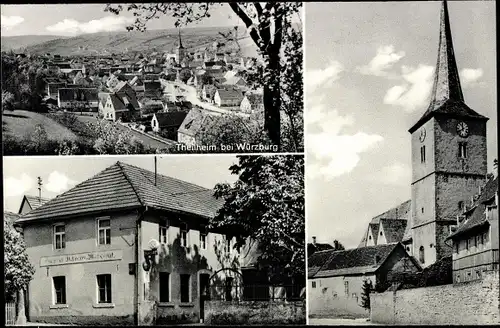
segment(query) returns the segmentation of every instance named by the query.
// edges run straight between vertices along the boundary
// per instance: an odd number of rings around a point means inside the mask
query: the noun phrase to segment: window
[[[225,300],[228,301],[232,301],[232,296],[233,278],[231,277],[226,277],[225,282]]]
[[[464,209],[464,203],[463,201],[459,201],[458,204],[458,209],[462,212]]]
[[[459,251],[459,243],[457,242],[455,242],[454,246],[455,244],[455,253],[457,253],[458,255]]]
[[[314,281],[312,281],[312,288],[316,288],[316,282]]]
[[[380,236],[384,235],[383,234],[381,230],[380,232]]]
[[[421,162],[421,163],[425,163],[426,162],[425,151],[425,146],[421,146],[420,150]]]
[[[204,232],[200,232],[200,247],[202,250],[206,250],[207,248],[207,234]]]
[[[422,207],[421,210],[422,213],[424,213],[424,207]]]
[[[369,236],[369,240],[373,239],[372,238],[372,236]]]
[[[58,277],[53,277],[54,297],[54,304],[66,304],[66,291],[65,280],[65,276],[56,276]]]
[[[459,152],[458,154],[459,158],[467,158],[467,154],[466,143],[464,142],[460,142],[459,145]]]
[[[98,219],[98,244],[101,245],[110,244],[110,219]]]
[[[419,262],[422,264],[426,263],[425,262],[425,255],[424,246],[421,246],[419,249]]]
[[[159,228],[159,237],[160,243],[165,244],[169,243],[168,242],[168,221],[166,220],[162,220],[164,221],[160,223]]]
[[[465,241],[466,245],[466,250],[469,250],[469,245],[470,247],[469,243],[469,239],[468,239]]]
[[[348,281],[344,281],[345,295],[348,296],[349,294],[349,283]]]
[[[181,246],[183,247],[187,247],[188,243],[187,229],[185,227],[180,230]]]
[[[55,225],[54,228],[54,241],[55,249],[61,249],[65,248],[65,225],[63,224],[59,224],[61,225]]]
[[[170,302],[170,273],[166,272],[160,272],[159,277],[159,301],[162,302]]]
[[[457,274],[456,277],[456,282],[460,282],[460,274]]]
[[[190,275],[188,274],[181,274],[180,277],[180,286],[181,298],[181,302],[185,303],[190,302]]]
[[[476,279],[480,279],[481,277],[481,271],[480,270],[476,270]]]
[[[231,253],[231,239],[230,237],[226,237],[225,244],[225,251],[229,253],[230,251]]]
[[[478,242],[479,236],[475,236],[474,239],[474,246],[477,247],[478,246]]]
[[[100,274],[102,275],[97,275],[98,297],[98,303],[111,303],[111,275],[109,274]]]

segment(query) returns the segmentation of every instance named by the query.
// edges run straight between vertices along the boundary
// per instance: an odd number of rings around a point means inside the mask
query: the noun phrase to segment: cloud
[[[410,183],[411,177],[411,168],[407,165],[400,162],[397,162],[390,165],[383,167],[380,171],[376,172],[372,175],[368,176],[373,180],[377,182],[389,185],[399,185],[406,186]]]
[[[112,31],[117,31],[124,30],[126,25],[131,23],[134,21],[133,18],[122,16],[108,16],[100,19],[88,21],[89,22],[79,22],[73,19],[65,19],[53,25],[47,26],[46,29],[51,32],[56,33],[66,33],[70,34],[87,33],[107,32]]]
[[[375,56],[368,64],[363,66],[357,67],[358,72],[365,75],[384,76],[388,77],[393,76],[387,71],[396,63],[406,55],[404,51],[395,52],[395,49],[393,45],[379,47]]]
[[[17,16],[7,16],[1,15],[1,28],[7,29],[8,30],[15,26],[20,24],[25,20],[23,17]]]
[[[35,180],[24,172],[19,178],[9,177],[4,180],[4,195],[7,197],[18,196],[23,195],[35,185]]]
[[[460,71],[460,77],[462,84],[463,88],[478,86],[476,85],[482,84],[477,81],[483,76],[483,71],[481,68],[475,69],[469,68],[465,68]]]
[[[411,112],[417,109],[420,109],[428,103],[428,99],[432,90],[434,67],[421,64],[416,68],[402,66],[402,77],[404,81],[403,84],[391,87],[385,94],[383,101],[386,104],[402,107],[406,112]]]
[[[306,70],[305,80],[305,84],[307,88],[307,92],[311,92],[320,86],[324,85],[327,86],[331,86],[331,83],[339,79],[340,77],[340,73],[344,71],[343,65],[339,61],[332,60],[328,66],[322,69],[316,69]]]
[[[351,135],[339,133],[346,126],[350,126],[354,124],[354,119],[350,116],[340,116],[337,110],[325,111],[323,106],[318,105],[311,107],[307,114],[307,123],[316,125],[320,128],[320,133],[315,133],[309,132],[306,140],[307,144],[307,148],[316,158],[317,162],[309,164],[307,169],[309,177],[323,177],[328,179],[342,175],[351,172],[358,164],[360,160],[360,154],[372,148],[379,142],[383,140],[381,136],[361,132]]]
[[[76,184],[76,181],[69,179],[66,175],[62,174],[57,171],[53,171],[50,175],[49,174],[48,181],[45,185],[45,188],[49,191],[57,193],[67,190],[72,186]]]

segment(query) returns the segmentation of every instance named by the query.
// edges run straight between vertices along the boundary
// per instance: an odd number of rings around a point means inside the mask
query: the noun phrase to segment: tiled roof
[[[241,100],[243,99],[243,95],[241,91],[233,89],[217,89],[217,91],[221,100],[228,99],[237,99]]]
[[[474,228],[476,228],[484,224],[487,224],[486,215],[485,213],[487,204],[495,195],[498,190],[498,177],[495,177],[489,180],[488,180],[483,190],[476,203],[474,210],[469,214],[467,214],[468,218],[455,232],[448,237],[448,239],[454,239]]]
[[[26,222],[34,220],[56,218],[99,213],[114,210],[137,208],[144,206],[161,210],[180,212],[207,218],[214,217],[217,211],[223,204],[223,200],[217,199],[213,196],[213,191],[187,182],[163,175],[157,175],[156,184],[153,172],[121,162],[117,162],[94,176],[25,215],[18,222]]]
[[[330,253],[330,257],[328,259],[322,266],[314,276],[315,278],[355,274],[361,274],[375,272],[385,261],[393,250],[397,247],[403,247],[398,243],[394,243],[392,244],[388,244],[356,248],[348,250],[336,251],[323,251],[326,253]],[[375,263],[376,256],[379,260]]]
[[[62,101],[98,101],[98,90],[95,88],[59,88],[58,91],[59,100]]]
[[[323,265],[327,263],[329,259],[333,252],[332,250],[326,250],[322,251],[318,251],[309,256],[308,257],[307,262],[308,268],[307,270],[308,274],[308,278],[312,278],[316,275]]]
[[[371,223],[379,223],[381,218],[386,219],[408,219],[410,214],[411,208],[411,200],[408,200],[395,207],[390,209],[387,211],[372,218]]]
[[[198,132],[200,132],[201,128],[207,128],[213,121],[214,123],[215,118],[207,112],[197,108],[192,108],[188,113],[178,130],[178,132],[191,136],[196,136]]]
[[[387,244],[388,243],[393,243],[402,241],[406,228],[408,221],[403,219],[381,219],[380,222],[384,231]]]
[[[49,201],[49,199],[41,197],[26,195],[24,196],[30,205],[31,209],[33,210],[39,207]]]
[[[179,127],[182,123],[186,117],[187,113],[183,111],[171,111],[167,112],[163,112],[155,113],[156,118],[158,122],[160,128],[167,127]]]

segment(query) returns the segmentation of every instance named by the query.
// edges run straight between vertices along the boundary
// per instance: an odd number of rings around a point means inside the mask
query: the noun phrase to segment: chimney
[[[316,236],[313,236],[312,239],[313,240],[313,244],[316,244]]]
[[[339,248],[339,242],[336,240],[334,240],[334,246],[335,250],[338,250]]]

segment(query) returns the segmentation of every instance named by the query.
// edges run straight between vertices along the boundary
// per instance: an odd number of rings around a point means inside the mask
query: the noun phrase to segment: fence
[[[253,284],[249,285],[230,283],[222,283],[218,284],[213,284],[209,286],[205,293],[205,300],[216,301],[229,301],[233,302],[246,301],[278,301],[280,300],[295,301],[301,300],[301,291],[304,286],[294,285],[278,285],[278,286],[266,284]]]
[[[16,319],[16,306],[14,302],[9,302],[11,303],[5,303],[5,325],[15,325]]]

